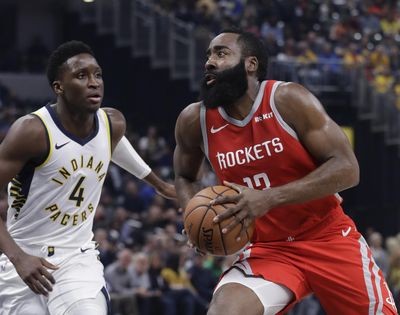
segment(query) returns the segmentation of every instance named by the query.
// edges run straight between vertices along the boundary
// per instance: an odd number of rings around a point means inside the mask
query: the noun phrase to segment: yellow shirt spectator
[[[394,80],[394,78],[387,69],[382,69],[375,77],[373,82],[376,92],[383,94],[389,92],[393,84]]]
[[[391,16],[387,18],[382,19],[380,25],[381,23],[381,28],[384,34],[388,36],[395,36],[395,35],[400,33],[400,21],[397,17],[396,19],[395,13],[391,13]]]
[[[397,82],[394,86],[394,91],[396,98],[396,106],[399,111],[400,109],[400,82]]]
[[[165,280],[171,288],[179,289],[182,288],[192,289],[192,286],[189,278],[187,273],[181,269],[178,274],[175,270],[166,267],[166,268],[162,268],[161,275]]]

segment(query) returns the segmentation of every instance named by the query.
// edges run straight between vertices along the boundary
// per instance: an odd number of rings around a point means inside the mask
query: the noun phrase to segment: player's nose
[[[210,71],[210,70],[214,70],[216,69],[216,65],[215,64],[210,58],[208,58],[205,64],[205,70]]]
[[[88,82],[88,86],[94,88],[98,88],[101,84],[101,79],[97,78],[93,75],[90,75],[89,78]]]

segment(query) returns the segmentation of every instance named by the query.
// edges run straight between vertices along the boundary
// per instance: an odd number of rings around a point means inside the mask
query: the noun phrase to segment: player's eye
[[[77,74],[77,78],[80,79],[84,79],[86,75],[84,74],[86,73],[81,72]]]

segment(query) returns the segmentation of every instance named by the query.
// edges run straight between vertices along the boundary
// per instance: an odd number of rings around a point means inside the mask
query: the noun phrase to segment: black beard
[[[206,83],[206,79],[204,78],[201,83],[200,96],[204,104],[208,108],[216,108],[220,106],[228,109],[232,104],[245,94],[248,88],[247,73],[246,73],[244,60],[241,60],[237,65],[229,69],[220,72],[212,71],[208,71],[216,76],[215,82],[209,86]]]

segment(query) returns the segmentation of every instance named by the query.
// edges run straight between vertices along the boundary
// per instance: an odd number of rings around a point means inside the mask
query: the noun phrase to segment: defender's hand
[[[176,193],[175,186],[171,184],[167,183],[163,184],[165,185],[161,185],[161,186],[156,188],[156,192],[160,195],[167,199],[177,199],[177,195]]]
[[[55,284],[55,279],[47,269],[56,270],[60,267],[51,264],[43,258],[38,257],[30,255],[24,253],[13,261],[16,270],[21,278],[29,287],[33,292],[37,294],[41,294],[47,297],[49,291],[52,291],[52,285]]]

